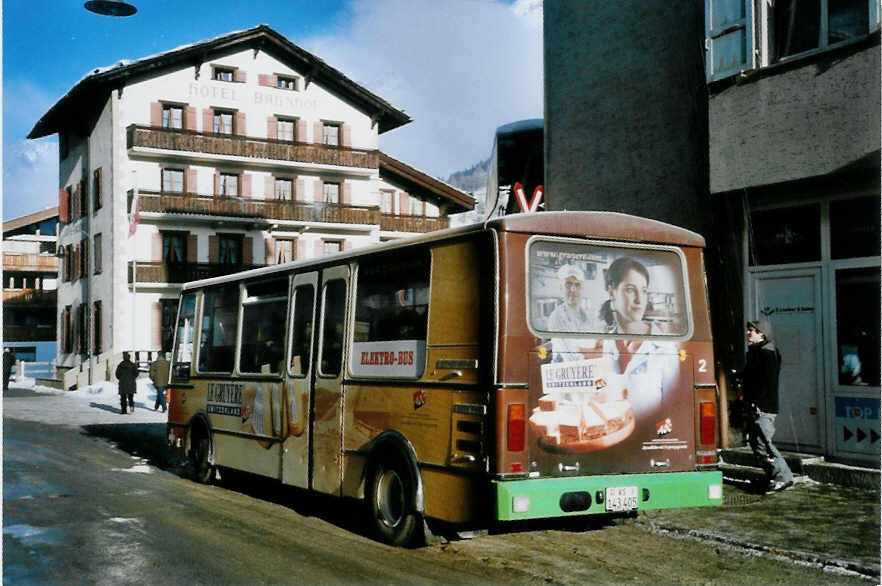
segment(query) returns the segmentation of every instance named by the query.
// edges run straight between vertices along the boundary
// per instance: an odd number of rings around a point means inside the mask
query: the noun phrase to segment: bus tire
[[[201,426],[196,426],[191,429],[191,437],[189,454],[188,454],[194,480],[199,483],[204,484],[208,484],[211,480],[214,474],[214,470],[209,458],[210,454],[210,440],[207,431]]]
[[[381,541],[393,546],[405,546],[414,541],[418,530],[422,528],[422,517],[414,509],[414,487],[410,472],[400,458],[387,451],[383,451],[372,461],[367,479],[367,509],[370,525]]]

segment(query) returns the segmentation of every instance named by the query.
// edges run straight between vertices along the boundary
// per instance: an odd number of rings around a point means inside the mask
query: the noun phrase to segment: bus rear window
[[[566,240],[537,239],[531,242],[529,250],[529,283],[528,287],[529,321],[534,333],[549,335],[553,334],[654,336],[687,337],[690,331],[688,290],[685,282],[683,257],[677,249],[669,247],[644,247],[577,242]]]
[[[173,358],[172,378],[173,382],[188,382],[189,378],[192,359],[194,326],[196,299],[195,293],[188,293],[182,297],[176,330]]]
[[[200,335],[199,368],[200,372],[216,372],[231,373],[233,368],[238,309],[239,287],[237,283],[208,289],[204,292],[201,330]]]

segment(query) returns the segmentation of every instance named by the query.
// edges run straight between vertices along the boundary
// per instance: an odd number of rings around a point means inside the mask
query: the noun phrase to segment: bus
[[[494,143],[490,158],[486,196],[485,219],[516,213],[526,213],[544,210],[544,119],[538,118],[521,120],[500,126],[495,132]]]
[[[515,215],[356,250],[188,283],[182,287],[173,345],[168,428],[169,447],[190,461],[197,481],[209,482],[217,469],[244,471],[317,493],[361,501],[376,537],[392,545],[408,544],[424,535],[425,520],[455,531],[504,526],[507,522],[584,515],[632,515],[645,510],[722,504],[722,477],[717,465],[719,398],[713,370],[714,364],[703,259],[704,238],[693,232],[660,222],[612,212],[547,212]]]

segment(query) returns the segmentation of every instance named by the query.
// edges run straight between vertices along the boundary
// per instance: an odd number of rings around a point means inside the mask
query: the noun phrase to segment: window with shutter
[[[708,82],[737,74],[753,66],[753,17],[751,0],[705,0],[706,66]]]
[[[99,210],[103,204],[101,178],[102,180],[101,168],[93,170],[92,187],[93,201],[94,211]]]

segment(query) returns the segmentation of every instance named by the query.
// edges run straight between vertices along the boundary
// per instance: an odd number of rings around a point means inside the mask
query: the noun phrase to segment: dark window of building
[[[218,180],[218,195],[229,197],[238,196],[239,192],[238,188],[239,178],[237,174],[227,173],[220,173]]]
[[[184,107],[177,105],[163,104],[162,109],[162,128],[181,129],[184,127]]]
[[[219,263],[223,264],[238,265],[242,263],[242,251],[243,241],[241,235],[229,235],[222,234],[218,235],[219,255]]]
[[[93,241],[94,269],[94,274],[100,274],[102,271],[102,234],[94,234]]]
[[[323,201],[326,203],[338,204],[340,200],[340,184],[336,182],[323,182]]]
[[[820,233],[820,204],[812,204],[804,206],[757,211],[751,212],[749,237],[750,253],[750,265],[754,266],[817,261],[821,256]]]
[[[164,168],[162,171],[162,192],[182,193],[184,189],[184,170],[175,168]]]
[[[212,79],[219,81],[226,81],[230,82],[234,81],[234,68],[220,67],[215,66],[213,70]]]
[[[95,301],[93,305],[93,352],[97,355],[103,351],[102,330],[102,301]]]
[[[40,254],[45,254],[54,255],[56,252],[56,242],[52,241],[44,241],[39,243],[39,250]]]
[[[322,141],[323,145],[336,146],[340,145],[340,128],[339,124],[333,123],[323,123],[323,134]]]
[[[182,232],[171,232],[164,231],[161,233],[163,246],[162,249],[162,261],[166,263],[183,263],[186,258],[186,250],[187,234]]]
[[[288,280],[284,279],[269,282],[257,283],[247,285],[245,298],[242,303],[242,337],[240,353],[240,371],[249,373],[278,374],[284,365],[284,334],[288,297]]]
[[[77,353],[82,354],[86,354],[88,350],[87,308],[86,304],[79,304],[76,309],[76,327],[77,331],[76,338],[76,343]]]
[[[879,357],[880,339],[880,305],[879,301],[880,281],[880,268],[876,266],[863,268],[843,269],[836,271],[836,321],[838,349],[839,381],[840,385],[869,386],[879,387],[880,383]]]
[[[232,134],[234,130],[234,111],[214,110],[213,115],[213,132],[217,134]]]
[[[298,86],[297,85],[297,77],[284,76],[278,75],[276,82],[276,87],[282,89],[292,90],[296,91]]]
[[[101,182],[102,178],[101,167],[93,171],[92,185],[93,203],[93,210],[96,211],[102,207],[103,203],[102,187]]]
[[[831,201],[830,209],[831,258],[836,259],[873,256],[878,256],[880,251],[880,223],[879,219],[880,201],[878,195],[858,198]]]
[[[238,284],[230,284],[208,289],[204,292],[202,325],[200,340],[199,367],[200,371],[231,373],[234,359],[238,309],[239,289]]]
[[[293,184],[292,179],[282,178],[276,178],[274,188],[274,197],[278,200],[292,200]]]
[[[89,209],[88,201],[89,195],[85,179],[78,184],[78,195],[80,200],[78,205],[79,209],[79,216],[84,218],[87,214]]]

